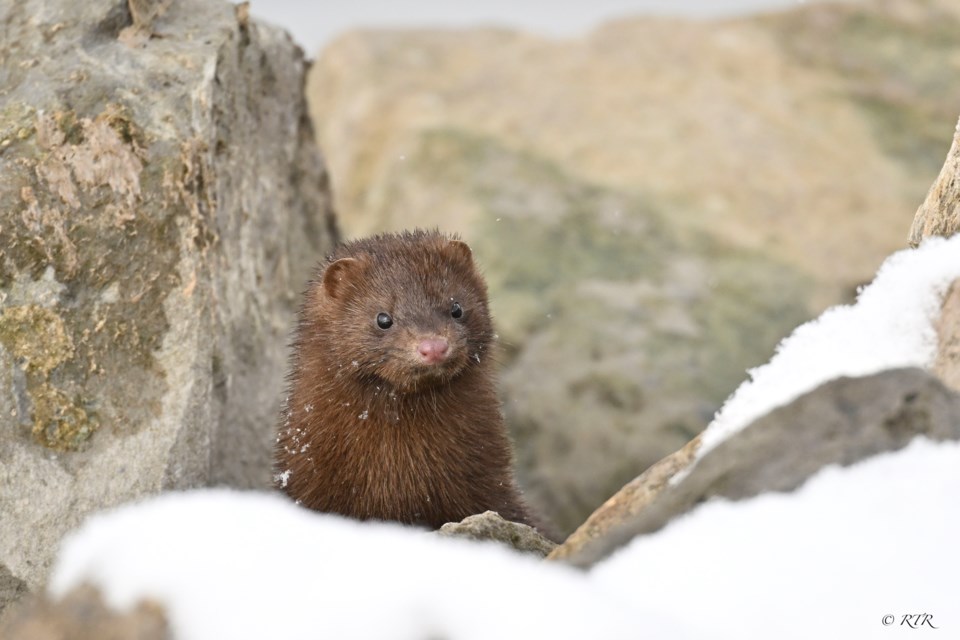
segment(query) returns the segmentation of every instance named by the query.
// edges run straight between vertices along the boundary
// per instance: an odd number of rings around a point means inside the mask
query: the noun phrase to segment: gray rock
[[[4,565],[0,564],[0,621],[4,620],[4,615],[7,610],[7,604],[16,601],[27,593],[26,583],[12,575]]]
[[[520,552],[529,553],[543,557],[547,556],[557,545],[539,534],[535,529],[530,526],[505,520],[497,513],[493,511],[487,511],[481,514],[470,516],[458,523],[446,523],[438,531],[439,535],[447,537],[460,537],[475,540],[500,542]]]
[[[588,539],[578,539],[557,549],[553,556],[584,567],[604,558],[635,536],[657,531],[672,519],[714,496],[734,500],[749,498],[765,492],[788,492],[800,486],[811,476],[828,465],[849,465],[879,453],[901,449],[919,434],[934,440],[960,440],[960,395],[945,387],[937,378],[919,369],[897,369],[859,378],[840,378],[829,382],[758,419],[705,454],[678,483],[662,483],[653,499],[633,489],[646,503],[618,521],[609,520]]]
[[[133,23],[127,1],[0,0],[4,29],[0,49],[0,279],[0,529],[0,567],[33,590],[41,585],[61,536],[92,511],[167,489],[219,484],[248,488],[270,486],[270,446],[283,387],[287,342],[300,290],[313,264],[336,236],[324,169],[304,107],[304,56],[284,32],[255,23],[220,0],[179,0],[151,23],[152,34],[135,42],[118,36]]]

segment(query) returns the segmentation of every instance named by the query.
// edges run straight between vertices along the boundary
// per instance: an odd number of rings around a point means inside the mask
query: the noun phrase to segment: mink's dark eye
[[[384,330],[388,329],[393,325],[393,320],[391,316],[386,313],[382,312],[378,314],[376,319],[378,327]]]
[[[463,316],[463,309],[461,305],[457,302],[453,302],[450,313],[453,318],[458,319]]]

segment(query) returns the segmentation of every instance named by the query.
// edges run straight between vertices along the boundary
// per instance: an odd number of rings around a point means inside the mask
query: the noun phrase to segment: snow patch
[[[936,443],[917,438],[909,447],[843,468],[827,467],[793,493],[769,494],[740,502],[711,501],[652,535],[640,537],[587,573],[532,559],[496,546],[451,539],[397,525],[355,522],[298,508],[277,495],[211,490],[169,494],[94,517],[64,542],[48,588],[54,598],[85,582],[99,587],[110,605],[125,611],[147,597],[163,603],[178,640],[245,639],[422,639],[638,638],[767,640],[771,638],[914,638],[919,631],[903,624],[903,616],[929,614],[931,623],[950,638],[960,626],[958,599],[960,512],[955,492],[960,483],[960,442]]]
[[[292,471],[288,469],[280,473],[274,474],[274,482],[278,484],[282,488],[286,488]]]
[[[929,614],[932,626],[921,627],[930,634],[955,636],[960,628],[960,584],[960,557],[955,548],[960,535],[960,503],[955,499],[960,482],[960,442],[935,443],[918,437],[902,451],[882,454],[845,468],[826,467],[795,492],[768,494],[740,502],[712,501],[677,519],[655,534],[640,537],[593,569],[591,577],[597,586],[667,616],[684,616],[700,638],[770,639],[848,638],[867,639],[915,638],[925,633],[904,623],[903,616]]]
[[[420,640],[439,637],[454,640],[573,638],[634,639],[641,631],[645,637],[684,637],[677,624],[659,622],[659,616],[630,612],[624,603],[595,592],[578,571],[561,565],[549,565],[498,546],[443,538],[427,532],[385,523],[360,523],[299,508],[277,495],[209,490],[170,494],[93,517],[77,532],[66,539],[48,587],[57,598],[86,581],[99,587],[109,605],[127,611],[145,597],[164,603],[176,639],[185,640],[280,638],[290,640],[322,638]]]

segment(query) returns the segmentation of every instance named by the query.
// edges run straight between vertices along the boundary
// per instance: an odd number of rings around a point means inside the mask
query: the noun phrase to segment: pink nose
[[[428,338],[420,341],[417,347],[418,352],[422,361],[426,364],[436,364],[445,360],[449,351],[449,346],[447,340],[443,338]]]

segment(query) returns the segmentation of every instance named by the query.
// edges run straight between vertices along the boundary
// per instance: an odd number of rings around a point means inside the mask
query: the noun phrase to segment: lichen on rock
[[[0,309],[0,344],[13,358],[15,365],[23,369],[25,381],[24,395],[29,405],[29,421],[32,425],[31,432],[38,443],[55,450],[77,450],[98,427],[98,421],[88,411],[79,397],[71,398],[51,382],[51,372],[74,356],[75,348],[63,320],[54,310],[35,305],[24,305]]]
[[[51,384],[44,382],[35,386],[30,395],[33,401],[32,421],[33,420],[32,434],[37,442],[52,450],[72,451],[79,450],[99,427],[99,421],[94,413],[89,412],[80,397],[71,398]]]
[[[17,360],[22,362],[28,371],[46,377],[56,367],[74,355],[74,346],[61,317],[53,311],[36,305],[25,305],[0,309],[0,342]]]

